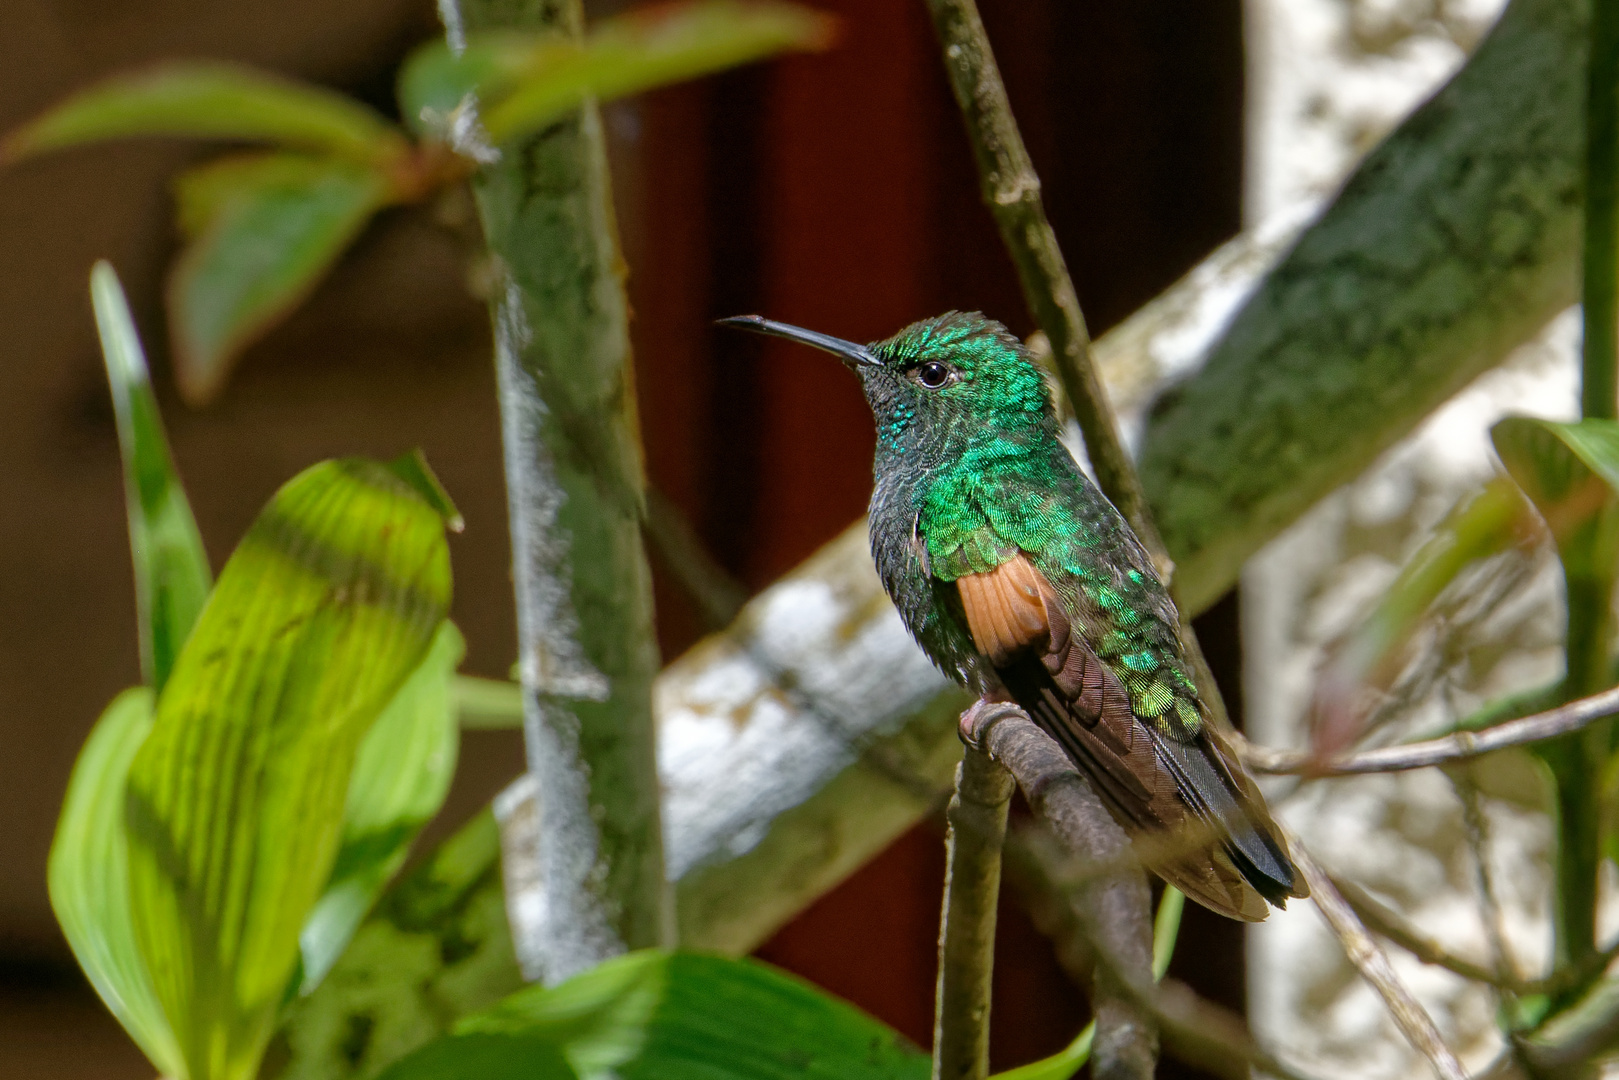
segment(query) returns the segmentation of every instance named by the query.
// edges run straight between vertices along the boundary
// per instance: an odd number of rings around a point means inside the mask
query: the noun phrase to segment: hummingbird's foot
[[[1004,691],[986,694],[961,714],[958,727],[958,734],[964,744],[976,751],[987,752],[986,740],[992,727],[1001,720],[1011,718],[1028,718],[1021,707],[1004,696]]]

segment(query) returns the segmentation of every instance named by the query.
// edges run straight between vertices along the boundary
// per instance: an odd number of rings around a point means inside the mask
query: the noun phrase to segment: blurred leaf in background
[[[143,677],[156,693],[161,691],[211,588],[211,573],[201,538],[173,461],[152,390],[141,344],[115,271],[105,262],[97,262],[91,273],[91,295],[113,402],[125,480],[129,530],[136,590],[138,627]]]
[[[332,91],[239,66],[210,62],[181,62],[109,80],[80,92],[0,142],[0,165],[103,139],[140,136],[230,139],[272,144],[279,151],[235,154],[184,172],[177,179],[178,221],[188,243],[170,272],[167,303],[177,382],[188,403],[205,404],[219,395],[239,355],[306,298],[379,209],[422,201],[466,179],[498,145],[534,133],[588,98],[611,99],[750,62],[787,50],[824,48],[831,40],[833,21],[809,8],[772,1],[698,0],[605,19],[583,42],[563,42],[545,35],[474,36],[460,58],[439,41],[420,47],[406,63],[398,86],[402,112],[421,139],[416,141],[373,109]]]

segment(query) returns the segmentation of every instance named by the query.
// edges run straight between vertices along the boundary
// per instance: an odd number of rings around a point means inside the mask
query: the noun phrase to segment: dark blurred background
[[[515,655],[504,500],[486,310],[470,291],[467,253],[429,207],[386,212],[305,307],[250,352],[219,404],[201,413],[180,406],[167,373],[160,305],[162,274],[177,245],[167,178],[218,148],[146,141],[71,151],[0,173],[0,934],[0,1076],[147,1078],[151,1071],[80,979],[47,907],[45,857],[73,756],[104,704],[139,676],[117,444],[85,288],[91,261],[110,257],[124,278],[147,342],[178,461],[216,568],[276,486],[313,461],[339,454],[391,455],[420,444],[469,522],[453,543],[457,589],[454,616],[469,638],[468,671],[502,676]],[[945,308],[983,309],[1025,335],[1032,327],[986,211],[921,0],[815,0],[844,19],[839,47],[653,94],[609,109],[615,188],[630,279],[639,388],[650,479],[689,516],[721,561],[753,589],[766,585],[860,515],[868,493],[872,425],[855,385],[836,365],[709,325],[715,316],[757,311],[863,341]],[[1238,229],[1242,155],[1241,0],[980,0],[1093,333],[1120,321]],[[330,84],[392,113],[394,72],[407,48],[439,31],[431,0],[247,3],[212,0],[8,0],[0,6],[0,130],[12,128],[79,86],[118,70],[173,57],[227,57]],[[759,954],[848,997],[925,1045],[930,1036],[943,825],[930,819],[780,932]],[[1087,1006],[1009,890],[1003,908],[993,1029],[996,1068],[1057,1050],[1083,1025]],[[1218,1000],[1243,1005],[1241,931],[1189,905],[1175,972]],[[466,819],[522,766],[516,733],[469,732],[452,797],[435,836]],[[693,606],[660,574],[656,601],[664,655],[678,655],[701,631]],[[1230,693],[1236,691],[1236,613],[1229,598],[1199,623]],[[586,3],[594,15],[626,5]]]

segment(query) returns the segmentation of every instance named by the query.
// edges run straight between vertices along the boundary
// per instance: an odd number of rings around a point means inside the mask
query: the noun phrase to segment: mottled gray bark
[[[1141,472],[1162,535],[1177,565],[1180,600],[1191,613],[1203,609],[1231,585],[1243,561],[1324,494],[1356,475],[1425,415],[1578,298],[1586,0],[1515,0],[1463,70],[1365,159],[1335,201],[1249,299],[1196,376],[1160,402],[1149,422]]]
[[[625,950],[672,940],[672,907],[665,882],[651,700],[659,660],[653,634],[650,576],[640,530],[644,484],[623,288],[600,119],[592,105],[529,139],[501,148],[499,159],[483,166],[474,183],[486,238],[499,270],[500,289],[494,305],[498,377],[510,509],[528,764],[544,825],[533,833],[534,887],[510,897],[523,911],[515,944],[526,975],[551,984]],[[579,1],[463,0],[459,16],[466,29],[515,28],[580,35],[583,18]]]

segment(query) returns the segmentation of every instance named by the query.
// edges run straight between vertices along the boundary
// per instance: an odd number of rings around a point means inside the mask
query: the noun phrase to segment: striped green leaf
[[[105,1004],[161,1074],[176,1080],[187,1080],[185,1066],[137,945],[129,900],[123,795],[130,764],[152,727],[152,690],[145,687],[125,691],[111,703],[94,728],[75,765],[47,864],[51,904],[73,953]]]
[[[343,459],[309,468],[278,491],[226,565],[158,703],[153,729],[133,761],[125,794],[125,826],[129,841],[129,883],[137,943],[192,1080],[245,1080],[253,1075],[298,961],[301,929],[331,876],[343,832],[343,813],[357,751],[368,729],[426,653],[449,605],[450,570],[442,516],[404,475],[370,461]]]
[[[645,1080],[926,1080],[931,1062],[890,1029],[846,1003],[760,962],[689,953],[646,950],[611,960],[556,987],[523,989],[486,1012],[464,1019],[452,1033],[406,1057],[381,1074],[383,1080],[563,1080],[572,1076]]]
[[[143,351],[119,281],[112,267],[104,261],[96,263],[91,273],[91,295],[113,400],[125,478],[129,530],[137,598],[138,630],[143,678],[154,690],[160,692],[211,588],[211,574],[202,541],[171,455],[149,379]]]
[[[449,621],[443,622],[430,650],[367,733],[359,749],[348,790],[341,843],[329,885],[304,924],[300,939],[302,966],[300,993],[310,993],[329,971],[390,880],[402,868],[416,835],[439,811],[454,775],[460,732],[450,682],[466,648],[463,637]]]
[[[181,224],[193,239],[170,272],[167,300],[178,382],[187,400],[200,405],[217,396],[239,354],[307,296],[376,211],[390,199],[390,178],[381,168],[285,152],[227,157],[184,175],[178,184]]]
[[[405,150],[403,133],[373,110],[341,94],[238,65],[192,62],[167,64],[149,70],[120,75],[74,95],[0,142],[0,164],[44,152],[107,139],[136,136],[176,136],[260,141],[332,154],[360,162],[387,161]]]

